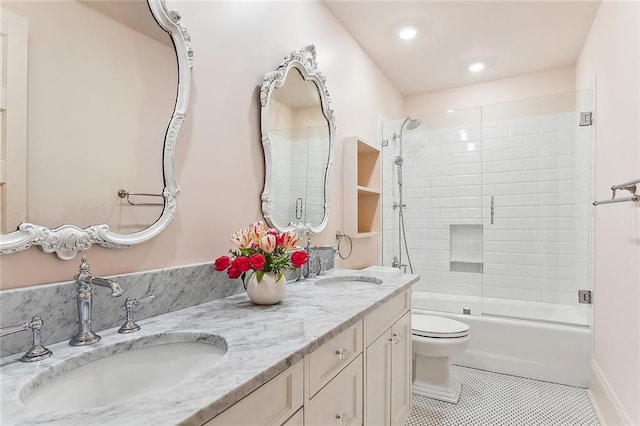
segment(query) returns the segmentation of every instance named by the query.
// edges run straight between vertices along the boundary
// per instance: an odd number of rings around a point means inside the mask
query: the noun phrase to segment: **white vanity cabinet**
[[[360,320],[328,341],[305,357],[305,426],[324,425],[363,425],[363,362],[362,358],[363,338],[363,322]]]
[[[253,425],[302,425],[300,421],[303,402],[303,359],[296,363],[226,410],[206,423],[207,426],[227,426],[236,425],[240,426]]]
[[[411,401],[411,331],[410,292],[407,291],[395,297],[365,317],[364,321],[365,331],[365,400],[364,425],[405,425],[409,414]]]
[[[310,400],[305,406],[305,426],[346,425],[363,425],[363,382],[362,377],[363,371],[362,356],[361,354],[353,361]]]
[[[363,425],[367,426],[404,425],[408,417],[411,401],[411,338],[410,289],[395,296],[308,354],[301,360],[207,423],[209,425],[284,425],[288,426]]]

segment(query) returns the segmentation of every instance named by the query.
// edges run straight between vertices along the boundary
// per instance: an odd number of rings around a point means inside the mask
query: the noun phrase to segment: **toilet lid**
[[[425,337],[444,338],[464,337],[469,334],[469,327],[468,325],[458,321],[442,317],[427,315],[412,315],[412,334]]]

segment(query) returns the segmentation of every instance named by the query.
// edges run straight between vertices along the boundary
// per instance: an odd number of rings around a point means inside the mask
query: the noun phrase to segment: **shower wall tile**
[[[510,136],[523,135],[527,135],[540,132],[542,125],[541,121],[532,121],[528,122],[520,123],[516,122],[510,125]]]
[[[516,288],[508,288],[509,299],[526,301],[537,302],[542,302],[542,292],[538,290],[532,290]]]
[[[571,305],[577,302],[577,288],[576,292],[572,293],[555,291],[542,291],[542,302],[549,303],[558,304],[562,304]]]
[[[494,125],[496,126],[488,125],[484,125],[482,131],[482,137],[486,139],[493,139],[502,138],[510,136],[509,126],[501,125]]]

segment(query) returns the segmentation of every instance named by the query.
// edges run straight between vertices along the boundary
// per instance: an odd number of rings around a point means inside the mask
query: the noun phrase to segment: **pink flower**
[[[230,279],[235,279],[241,277],[245,279],[248,271],[254,270],[257,277],[261,277],[268,272],[281,276],[285,271],[300,267],[308,262],[308,254],[303,250],[295,250],[298,242],[298,235],[293,232],[285,232],[281,233],[271,228],[263,221],[258,221],[234,233],[231,240],[236,247],[229,251],[228,255],[218,257],[214,262],[215,270],[220,271],[225,271]]]
[[[264,236],[263,236],[258,243],[259,249],[260,249],[267,253],[272,253],[273,251],[276,247],[276,238],[274,235],[268,234]]]
[[[308,255],[305,251],[299,250],[300,251],[295,251],[291,256],[291,262],[294,267],[298,268],[305,264],[307,260]]]
[[[240,270],[231,266],[227,271],[228,277],[231,279],[235,279],[239,277],[243,273]]]
[[[268,232],[269,228],[264,221],[260,221],[254,223],[249,226],[248,235],[249,239],[253,242],[257,242]]]
[[[240,249],[247,248],[251,242],[251,240],[246,230],[240,230],[242,231],[235,232],[232,236],[232,237],[231,241]]]
[[[226,269],[230,266],[231,262],[231,260],[229,256],[221,256],[215,260],[215,269],[218,271],[222,271]]]
[[[287,233],[284,233],[283,243],[285,250],[289,250],[295,247],[296,242],[297,244],[298,238],[297,234],[289,232],[285,232]]]
[[[265,262],[265,260],[264,256],[258,253],[255,253],[249,257],[250,264],[252,269],[257,270],[262,270],[264,266]]]
[[[242,256],[238,256],[240,257],[235,258],[231,264],[231,268],[237,269],[241,272],[245,272],[249,270],[251,267],[249,258]]]

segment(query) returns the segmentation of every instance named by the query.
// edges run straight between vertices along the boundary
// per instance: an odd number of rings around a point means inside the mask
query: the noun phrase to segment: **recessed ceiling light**
[[[446,111],[446,112],[450,114],[455,112],[455,110],[450,109]]]
[[[419,30],[417,26],[411,25],[407,25],[400,27],[397,31],[397,33],[398,37],[404,40],[410,40],[416,37],[417,34]]]
[[[484,62],[473,62],[475,63],[471,63],[468,67],[468,71],[476,73],[479,72],[485,69],[486,65]]]

